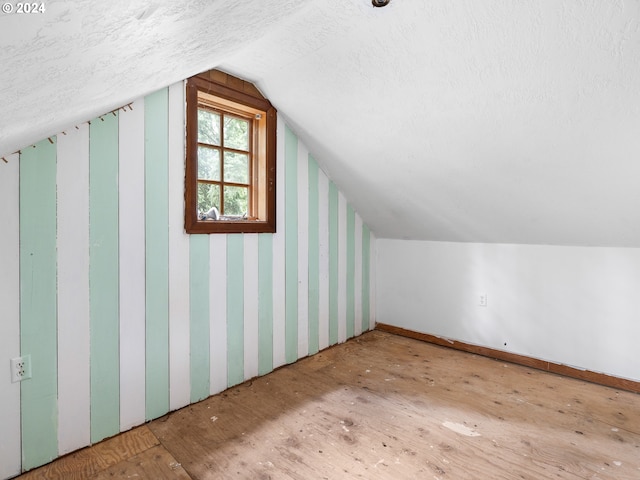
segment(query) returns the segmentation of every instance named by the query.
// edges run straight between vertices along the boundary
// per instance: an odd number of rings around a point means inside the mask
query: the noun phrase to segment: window
[[[187,81],[185,207],[185,228],[188,233],[226,233],[275,232],[275,202],[276,110],[252,84],[217,70],[213,70],[191,78]]]

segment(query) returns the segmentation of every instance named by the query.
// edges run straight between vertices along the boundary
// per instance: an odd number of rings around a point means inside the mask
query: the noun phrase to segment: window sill
[[[264,221],[260,221],[241,219],[235,219],[233,220],[217,220],[199,221],[192,225],[186,225],[186,233],[191,234],[211,234],[254,233],[275,233],[275,221],[272,223]]]

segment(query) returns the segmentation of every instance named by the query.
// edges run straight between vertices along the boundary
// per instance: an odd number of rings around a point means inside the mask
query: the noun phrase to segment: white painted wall
[[[640,333],[640,249],[437,242],[378,239],[376,243],[377,253],[377,320],[382,323],[479,345],[638,381],[640,377],[640,357],[637,345]],[[487,293],[488,304],[485,308],[477,305],[480,293]]]
[[[20,426],[20,383],[11,383],[10,371],[8,367],[8,359],[19,356],[20,352],[19,297],[20,299],[19,261],[19,156],[15,154],[7,157],[7,163],[0,161],[0,226],[0,288],[0,352],[5,363],[0,375],[0,478],[6,478],[19,474],[21,469],[20,450],[21,431]]]
[[[90,443],[90,325],[82,320],[90,317],[89,260],[90,256],[89,237],[89,124],[82,124],[57,138],[57,233],[58,269],[57,273],[58,305],[57,317],[58,369],[62,372],[73,372],[73,375],[59,375],[58,380],[58,432],[59,454],[64,455]]]

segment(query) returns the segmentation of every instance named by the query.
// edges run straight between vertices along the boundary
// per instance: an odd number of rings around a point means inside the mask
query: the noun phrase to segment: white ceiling
[[[257,83],[379,237],[463,241],[640,247],[640,0],[598,0],[393,0],[386,8],[372,8],[370,0],[222,0],[110,2],[76,1],[46,1],[46,14],[0,16],[0,156],[200,71],[218,67]]]

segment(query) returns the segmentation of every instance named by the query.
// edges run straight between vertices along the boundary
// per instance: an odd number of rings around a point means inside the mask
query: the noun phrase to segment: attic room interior
[[[63,0],[23,3],[7,0],[0,15],[0,362],[0,478],[307,479],[365,478],[640,479],[640,188],[640,0],[567,0],[516,2],[501,0],[280,0],[99,2]]]

